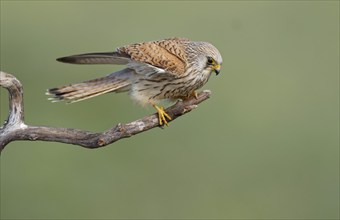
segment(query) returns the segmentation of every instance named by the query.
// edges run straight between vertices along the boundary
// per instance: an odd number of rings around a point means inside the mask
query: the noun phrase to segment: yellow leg
[[[165,112],[164,107],[158,107],[157,105],[153,104],[154,108],[157,110],[159,118],[159,125],[163,126],[162,125],[164,124],[168,126],[168,121],[166,120],[171,120],[171,117]]]

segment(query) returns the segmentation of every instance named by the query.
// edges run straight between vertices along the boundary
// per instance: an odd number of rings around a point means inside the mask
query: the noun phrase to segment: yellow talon
[[[159,119],[159,125],[161,125],[162,127],[163,123],[168,126],[168,122],[167,119],[170,120],[171,120],[171,117],[165,112],[164,107],[158,107],[157,105],[153,105],[156,110],[157,110]]]
[[[195,98],[197,101],[198,97],[198,93],[195,91],[193,91],[192,94]]]

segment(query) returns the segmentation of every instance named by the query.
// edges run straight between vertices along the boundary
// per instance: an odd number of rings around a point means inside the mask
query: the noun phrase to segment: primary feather
[[[118,65],[122,64],[126,64],[130,61],[129,57],[123,55],[116,52],[101,52],[97,53],[91,53],[81,54],[64,57],[58,58],[57,61],[66,63],[77,64],[118,64]]]

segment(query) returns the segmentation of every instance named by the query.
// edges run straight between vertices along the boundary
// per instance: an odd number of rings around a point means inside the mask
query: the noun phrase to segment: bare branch
[[[9,104],[10,106],[8,119],[0,129],[0,150],[2,151],[7,144],[13,141],[20,140],[33,140],[60,142],[62,143],[78,145],[83,147],[92,149],[106,146],[123,138],[126,138],[159,126],[158,118],[157,114],[150,115],[126,124],[119,124],[106,131],[99,133],[95,133],[76,129],[39,126],[26,125],[24,122],[24,118],[23,91],[21,83],[12,75],[4,72],[0,72],[0,85],[8,90],[9,94]],[[210,91],[204,91],[198,94],[197,98],[192,97],[184,101],[179,101],[165,110],[171,116],[172,121],[196,108],[198,104],[202,102],[210,97]]]

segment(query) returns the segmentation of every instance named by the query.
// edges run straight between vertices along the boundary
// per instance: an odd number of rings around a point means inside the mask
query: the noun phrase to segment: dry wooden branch
[[[4,72],[0,72],[0,85],[8,90],[9,94],[9,115],[7,120],[0,129],[0,151],[2,151],[7,144],[13,141],[20,140],[31,140],[50,141],[78,145],[83,147],[92,149],[102,147],[124,138],[130,137],[137,134],[159,126],[157,114],[150,115],[132,122],[125,124],[119,124],[106,131],[100,133],[96,133],[68,128],[62,128],[39,126],[26,125],[24,122],[24,118],[23,89],[21,83],[12,75]],[[197,107],[197,105],[210,97],[210,91],[204,91],[198,94],[197,98],[192,97],[184,101],[179,101],[165,110],[172,117],[172,121],[178,117],[187,113]]]

